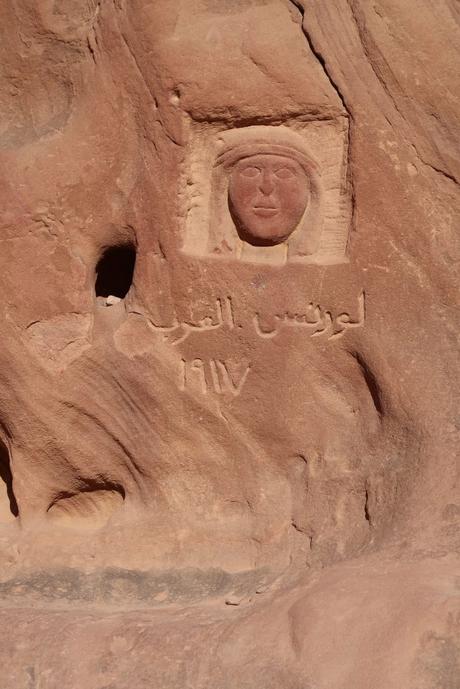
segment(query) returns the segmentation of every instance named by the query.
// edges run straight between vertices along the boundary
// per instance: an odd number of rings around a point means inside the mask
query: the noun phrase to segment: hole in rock
[[[110,247],[105,250],[100,259],[96,267],[96,283],[95,285],[96,297],[105,297],[114,296],[121,299],[125,297],[131,287],[136,259],[136,251],[134,245],[130,244],[122,244],[124,245]]]
[[[13,491],[13,479],[10,466],[10,459],[8,449],[4,443],[0,439],[0,523],[11,521],[19,514],[18,506]]]

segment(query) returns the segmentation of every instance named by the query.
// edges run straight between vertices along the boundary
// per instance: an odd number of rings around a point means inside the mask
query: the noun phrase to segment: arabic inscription
[[[323,309],[320,305],[310,301],[302,312],[292,312],[288,310],[275,314],[265,321],[258,312],[254,313],[251,324],[256,335],[262,339],[268,340],[276,337],[284,330],[292,329],[311,337],[322,337],[330,341],[342,338],[348,330],[363,327],[365,320],[365,294],[362,290],[357,299],[357,314],[355,318],[345,310],[335,315],[329,310]],[[172,346],[176,346],[182,343],[193,334],[200,334],[222,328],[230,331],[237,327],[245,327],[240,323],[236,324],[234,306],[231,297],[216,299],[215,312],[195,322],[174,319],[171,324],[157,324],[151,321],[150,326],[155,332],[162,333]]]

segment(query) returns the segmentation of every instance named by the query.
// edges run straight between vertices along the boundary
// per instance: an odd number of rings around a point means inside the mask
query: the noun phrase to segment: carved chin
[[[237,223],[237,227],[240,238],[249,243],[254,245],[267,246],[279,244],[285,241],[291,235],[295,228],[291,224],[287,225],[279,221],[275,215],[272,217],[265,217],[251,218],[250,222],[240,219]]]

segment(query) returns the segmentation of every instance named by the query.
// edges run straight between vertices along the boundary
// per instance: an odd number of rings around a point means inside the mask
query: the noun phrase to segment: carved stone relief
[[[346,119],[333,121],[294,122],[278,126],[255,126],[219,131],[214,127],[200,128],[190,124],[190,145],[182,180],[185,223],[183,249],[189,254],[272,264],[291,262],[326,264],[347,262],[346,251],[351,215],[351,208],[347,161],[348,136]]]
[[[0,689],[458,689],[460,647],[458,571],[460,501],[458,487],[458,329],[455,319],[459,160],[458,29],[451,0],[98,0],[18,0],[0,3],[0,445]]]

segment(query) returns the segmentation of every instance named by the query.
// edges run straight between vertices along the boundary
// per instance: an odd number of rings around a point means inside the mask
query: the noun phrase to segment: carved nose
[[[274,185],[271,173],[264,171],[261,177],[259,188],[261,192],[265,195],[270,195],[274,190]]]

